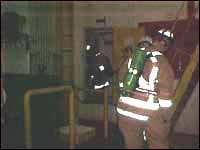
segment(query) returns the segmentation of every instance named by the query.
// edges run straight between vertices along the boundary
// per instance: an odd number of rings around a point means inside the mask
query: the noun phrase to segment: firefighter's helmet
[[[165,29],[161,29],[157,31],[159,32],[158,33],[165,37],[172,39],[174,38],[174,34],[169,30]]]
[[[153,39],[156,40],[156,39],[159,40],[163,40],[164,41],[166,46],[168,46],[172,44],[174,40],[174,35],[170,30],[166,29],[162,28],[164,29],[159,29],[156,33],[154,37],[153,35]]]

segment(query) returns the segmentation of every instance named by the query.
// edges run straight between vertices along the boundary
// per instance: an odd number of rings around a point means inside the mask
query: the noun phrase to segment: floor
[[[80,120],[79,124],[97,128],[96,129],[96,137],[92,139],[88,142],[76,146],[77,149],[94,149],[98,148],[103,149],[124,149],[124,143],[123,136],[119,129],[113,124],[109,123],[109,137],[106,141],[104,138],[103,126],[103,122],[98,121]],[[179,133],[176,133],[172,135],[171,140],[171,149],[199,149],[199,135],[187,135]],[[68,145],[59,142],[58,136],[50,137],[49,135],[48,138],[43,139],[41,135],[37,137],[37,141],[39,139],[40,142],[35,143],[35,147],[34,145],[33,148],[38,149],[64,149],[69,148]],[[20,135],[18,138],[17,135],[5,135],[8,136],[16,137],[14,138],[19,140],[17,141],[9,143],[9,141],[5,141],[7,142],[7,146],[4,148],[13,148],[11,149],[25,148],[25,146],[23,142],[22,144],[23,139],[20,139]],[[2,129],[1,131],[5,130],[1,128]],[[4,135],[3,135],[4,138],[6,136]],[[144,147],[144,149],[146,148],[148,147]],[[2,135],[3,131],[1,134],[2,137]],[[12,134],[11,131],[10,134]]]
[[[119,149],[124,148],[124,145],[123,136],[117,128],[117,127],[112,124],[109,125],[109,129],[116,133],[114,134],[109,132],[109,139],[106,141],[103,137],[103,128],[102,122],[91,121],[85,120],[83,120],[79,122],[81,123],[89,126],[95,126],[97,129],[97,134],[96,139],[94,139],[89,143],[85,143],[88,144],[87,149],[90,145],[90,147],[95,148],[104,148]],[[179,133],[173,133],[171,137],[171,149],[199,149],[199,135],[190,135]],[[147,147],[147,146],[144,142],[144,149],[148,148]],[[82,148],[84,148],[85,145],[84,144]],[[94,144],[89,144],[92,143]]]
[[[174,133],[171,138],[171,142],[172,140],[171,145],[172,145],[171,148],[174,149],[199,149],[199,135],[191,135],[179,133]]]
[[[85,145],[80,145],[79,148],[98,148],[123,149],[124,147],[123,135],[120,132],[117,128],[117,127],[112,124],[109,125],[109,129],[116,133],[113,133],[109,132],[109,139],[107,140],[104,139],[103,132],[103,128],[102,122],[91,121],[85,120],[81,120],[80,123],[85,125],[92,126],[96,127],[97,131],[97,135],[95,139],[91,140],[89,143],[85,143]],[[179,133],[174,133],[171,137],[171,149],[199,149],[199,135],[190,135]],[[144,142],[144,149],[148,148],[146,144]]]

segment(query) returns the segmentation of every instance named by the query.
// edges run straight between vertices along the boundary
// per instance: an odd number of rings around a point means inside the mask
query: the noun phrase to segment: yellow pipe
[[[25,135],[25,139],[26,149],[31,149],[32,145],[32,141],[31,128],[31,122],[30,115],[31,117],[30,112],[30,105],[29,107],[30,101],[29,103],[30,99],[29,101],[30,95],[29,93],[26,93],[24,97],[24,119]]]
[[[192,78],[193,73],[195,70],[197,63],[198,65],[199,57],[199,46],[198,44],[190,59],[190,61],[186,68],[178,85],[176,89],[175,94],[173,98],[174,103],[173,104],[173,109],[172,107],[173,114],[176,110],[177,106],[179,103],[182,97],[186,90],[189,83]]]
[[[54,93],[58,92],[65,91],[68,93],[68,91],[70,92],[69,101],[69,111],[70,133],[70,149],[74,149],[75,147],[75,137],[76,132],[75,121],[74,102],[74,93],[72,87],[68,86],[60,86],[58,87],[52,87],[48,88],[34,89],[27,91],[24,96],[24,115],[25,115],[24,119],[25,135],[25,139],[26,149],[31,149],[32,147],[32,141],[31,124],[31,118],[30,101],[30,97],[33,95],[39,95],[43,94]]]
[[[191,81],[193,73],[194,72],[199,60],[199,46],[198,44],[190,59],[190,61],[187,66],[176,89],[174,97],[171,99],[173,99],[172,114],[171,120],[172,124],[170,128],[170,135],[174,133],[173,132],[175,126],[177,122],[177,115],[175,114],[179,113],[179,109],[178,111],[177,108],[187,88],[190,81]]]
[[[70,149],[74,149],[75,148],[76,136],[76,132],[75,117],[75,113],[74,115],[75,111],[74,98],[74,93],[72,89],[69,97],[70,98],[69,105],[69,113],[70,111],[69,115],[69,119],[70,135]]]
[[[109,89],[105,88],[104,89],[104,138],[107,139],[108,137],[108,91],[107,90]]]

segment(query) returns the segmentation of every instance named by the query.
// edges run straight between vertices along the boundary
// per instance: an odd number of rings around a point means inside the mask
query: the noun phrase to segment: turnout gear
[[[121,105],[123,105],[122,107],[129,105],[136,108],[135,109],[136,113],[137,111],[138,108],[147,109],[148,112],[158,110],[159,108],[159,104],[157,96],[158,93],[155,91],[155,87],[158,81],[157,77],[158,75],[159,70],[157,62],[158,62],[157,58],[154,56],[161,56],[162,54],[158,52],[156,53],[154,52],[153,54],[153,52],[149,54],[150,60],[153,65],[151,72],[150,71],[148,80],[145,79],[142,74],[138,77],[137,84],[137,86],[135,86],[135,90],[134,89],[132,89],[137,92],[132,92],[132,94],[130,95],[121,95],[120,98],[119,102],[119,106],[117,109],[120,114],[134,118],[140,120],[147,121],[149,118],[149,116],[131,112],[128,112],[120,108]]]
[[[109,86],[111,81],[110,81],[113,74],[112,67],[109,60],[107,56],[103,55],[101,52],[95,51],[95,50],[91,45],[87,45],[86,48],[86,59],[88,66],[88,74],[89,88],[92,89],[101,89],[104,87]]]
[[[125,95],[121,94],[119,100],[117,107],[117,111],[119,115],[119,126],[123,133],[126,143],[126,148],[134,148],[138,149],[142,148],[142,139],[138,137],[140,137],[145,129],[145,138],[148,142],[150,148],[168,148],[168,136],[170,115],[169,111],[172,104],[171,97],[173,94],[173,88],[174,74],[171,66],[168,61],[162,53],[163,50],[156,49],[152,49],[151,50],[149,46],[146,50],[145,60],[142,72],[138,78],[137,82],[137,86],[134,87],[133,90],[129,90],[130,95]],[[120,82],[121,86],[123,86]]]
[[[132,58],[129,58],[128,65],[128,71],[124,79],[124,81],[119,83],[122,93],[121,91],[121,96],[130,96],[130,93],[127,92],[127,90],[135,90],[136,87],[138,87],[138,80],[140,76],[142,73],[144,66],[144,64],[146,60],[148,55],[146,55],[146,53],[145,48],[150,46],[151,45],[151,41],[147,41],[150,39],[145,39],[142,41],[140,41],[134,51],[134,55],[133,53]]]

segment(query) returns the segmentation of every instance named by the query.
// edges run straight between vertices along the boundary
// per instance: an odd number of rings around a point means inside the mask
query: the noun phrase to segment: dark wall
[[[191,56],[199,41],[199,20],[195,19],[192,19],[188,20],[179,20],[176,25],[174,31],[175,38],[174,39],[174,43],[173,47],[170,50],[166,52],[166,56],[168,57],[170,63],[171,63],[176,74],[176,78],[180,78],[184,71],[186,66],[189,62]],[[162,28],[164,28],[171,29],[171,28],[174,23],[174,21],[161,21],[157,22],[151,22],[141,23],[138,25],[145,28],[145,30],[146,34],[151,35],[152,35],[157,31]]]
[[[30,89],[34,89],[52,87],[61,85],[61,81],[57,79],[53,76],[38,76],[19,74],[6,74],[4,78],[5,88],[7,95],[6,114],[7,138],[8,148],[24,148],[24,107],[23,103],[24,97],[25,92]],[[41,147],[47,145],[52,142],[50,138],[54,137],[54,133],[56,128],[62,124],[64,124],[64,115],[61,110],[61,106],[63,106],[64,100],[64,95],[61,93],[57,93],[53,94],[44,95],[36,96],[31,96],[31,121],[33,141],[33,146],[39,146]]]

